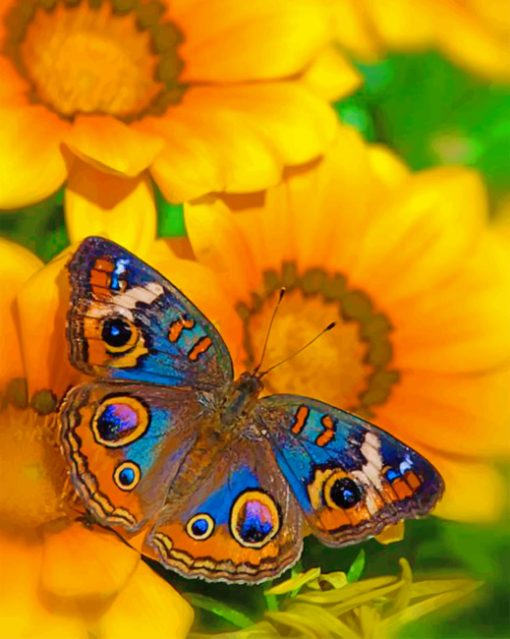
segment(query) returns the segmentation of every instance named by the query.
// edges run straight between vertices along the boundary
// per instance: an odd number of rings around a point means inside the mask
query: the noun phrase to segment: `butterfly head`
[[[232,384],[231,388],[226,397],[221,414],[221,421],[225,426],[229,426],[233,424],[242,416],[248,413],[255,404],[258,397],[263,388],[263,384],[258,373],[243,372],[237,380]]]

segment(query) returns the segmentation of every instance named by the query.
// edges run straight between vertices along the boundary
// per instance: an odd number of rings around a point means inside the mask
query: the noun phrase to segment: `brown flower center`
[[[391,368],[392,350],[390,340],[391,324],[385,315],[375,309],[369,296],[363,291],[350,289],[344,276],[340,274],[328,274],[318,268],[299,274],[294,263],[284,263],[281,272],[269,271],[264,274],[264,286],[262,292],[252,294],[250,304],[240,303],[237,308],[244,324],[244,347],[246,355],[245,365],[249,369],[258,363],[271,315],[274,309],[280,287],[285,286],[287,291],[270,334],[264,369],[284,359],[316,335],[332,321],[336,321],[336,327],[322,336],[318,341],[291,360],[269,373],[265,381],[268,392],[293,393],[311,396],[342,408],[370,416],[372,405],[385,403],[392,386],[398,379],[398,372]]]
[[[0,457],[2,461],[2,480],[0,484],[0,525],[5,528],[30,531],[39,526],[60,520],[70,512],[70,503],[65,496],[67,476],[64,460],[59,449],[57,439],[57,420],[55,411],[50,411],[50,405],[56,406],[50,392],[43,391],[33,396],[29,406],[26,391],[26,381],[19,379],[11,382],[0,399]]]
[[[130,121],[149,113],[158,114],[180,99],[184,89],[178,78],[183,66],[177,50],[181,37],[175,25],[162,19],[166,7],[158,2],[138,0],[82,0],[67,2],[52,0],[19,0],[6,18],[7,35],[6,50],[32,88],[31,98],[33,102],[42,103],[64,117],[71,117],[79,113],[105,113]]]

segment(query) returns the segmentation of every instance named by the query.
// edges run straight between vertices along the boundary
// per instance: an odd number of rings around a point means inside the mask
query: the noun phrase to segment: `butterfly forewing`
[[[83,372],[102,377],[204,389],[217,389],[232,380],[232,362],[226,346],[216,329],[184,295],[157,272],[120,246],[98,237],[90,237],[83,241],[68,265],[72,289],[70,310],[68,316],[68,338],[71,362]]]
[[[300,396],[277,395],[264,398],[258,404],[255,417],[271,443],[277,463],[293,491],[311,529],[325,544],[337,546],[356,542],[379,533],[386,526],[403,519],[423,516],[431,510],[442,494],[443,482],[437,470],[418,453],[384,431],[356,416],[321,402]]]

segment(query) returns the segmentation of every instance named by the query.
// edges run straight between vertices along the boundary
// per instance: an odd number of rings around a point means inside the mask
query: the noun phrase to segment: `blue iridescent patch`
[[[124,486],[130,486],[134,482],[136,477],[134,469],[130,467],[126,467],[121,470],[118,477],[119,482]]]
[[[389,482],[392,482],[401,477],[400,472],[392,468],[391,468],[387,470],[385,474],[386,478]]]
[[[117,404],[109,404],[103,411],[97,420],[97,429],[100,436],[104,441],[114,442],[124,437],[136,428],[138,424],[138,413],[130,406],[126,404],[121,403]]]
[[[255,500],[250,500],[245,503],[238,519],[237,526],[240,537],[245,541],[249,543],[254,543],[263,541],[273,530],[274,524],[271,513],[268,507],[260,502]]]
[[[192,524],[191,529],[194,535],[201,536],[207,533],[209,529],[210,523],[204,518],[196,519]]]

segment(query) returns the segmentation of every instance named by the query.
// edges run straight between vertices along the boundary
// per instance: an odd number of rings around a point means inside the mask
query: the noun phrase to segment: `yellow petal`
[[[301,85],[289,83],[262,84],[195,88],[187,92],[182,105],[168,112],[167,117],[160,120],[152,118],[142,122],[137,126],[162,134],[168,143],[154,163],[152,174],[168,200],[175,201],[189,200],[211,191],[246,192],[259,190],[277,182],[280,178],[283,166],[301,164],[321,154],[333,140],[338,122],[333,111],[325,102]]]
[[[364,59],[370,60],[376,57],[380,48],[377,36],[370,24],[364,8],[362,0],[333,0],[329,3],[332,14],[332,22],[335,38],[341,46],[345,47],[357,57]]]
[[[396,191],[397,188],[402,187],[411,174],[408,168],[402,160],[393,152],[388,148],[381,145],[376,144],[368,146],[368,155],[370,164],[373,174],[374,188],[378,188],[386,195]]]
[[[329,35],[326,13],[320,3],[313,0],[295,0],[290,4],[285,0],[252,0],[248,2],[238,2],[234,0],[216,0],[212,2],[203,0],[171,4],[172,18],[180,27],[184,35],[184,41],[179,51],[186,63],[183,72],[183,82],[218,82],[226,83],[281,78],[294,75],[305,66],[317,50],[326,43]]]
[[[384,545],[389,545],[389,544],[398,542],[403,540],[405,532],[405,525],[403,521],[401,521],[396,524],[388,526],[380,533],[374,538],[380,543]]]
[[[452,274],[468,256],[486,222],[487,211],[486,194],[479,176],[471,170],[449,167],[424,171],[407,181],[404,188],[399,191],[399,195],[374,217],[366,231],[355,263],[351,264],[350,273],[353,283],[372,291],[373,296],[387,307],[394,300],[408,299],[415,294],[421,295]]]
[[[141,132],[134,128],[126,125],[113,117],[105,116],[90,116],[77,116],[73,126],[64,139],[65,144],[79,157],[86,162],[90,163],[98,169],[122,176],[135,177],[152,164],[156,156],[163,146],[163,141],[160,137]]]
[[[0,110],[0,208],[16,208],[42,200],[58,189],[65,179],[67,171],[60,147],[64,134],[69,125],[45,108],[37,106],[22,108],[5,108]]]
[[[404,49],[413,49],[422,48],[433,40],[436,25],[434,12],[427,9],[426,3],[421,0],[385,0],[384,4],[376,0],[363,0],[361,4],[366,12],[372,28],[379,37],[389,48]]]
[[[3,80],[0,84],[0,104],[7,107],[19,106],[26,106],[30,105],[27,95],[29,88],[23,78],[21,77],[12,60],[0,55],[0,76]],[[4,18],[0,15],[0,21]]]
[[[510,438],[509,434],[510,418],[510,368],[477,374],[442,375],[435,372],[418,372],[406,371],[402,373],[399,382],[393,389],[389,400],[379,408],[375,408],[375,420],[382,428],[387,428],[398,437],[411,445],[416,443],[454,454],[503,457],[510,455]]]
[[[468,458],[449,456],[431,450],[423,452],[439,470],[445,482],[445,494],[434,510],[434,514],[440,517],[459,521],[474,522],[494,522],[501,518],[506,500],[507,486],[500,473],[488,463],[473,461]]]
[[[423,282],[424,289],[420,294],[392,305],[390,315],[396,326],[392,339],[395,365],[402,370],[432,371],[446,373],[457,372],[468,373],[488,371],[501,366],[509,366],[510,355],[510,263],[507,245],[501,237],[493,232],[480,233],[473,253],[466,256],[457,266],[458,272],[453,274],[442,284],[429,291],[427,285]],[[408,268],[409,279],[416,270],[418,281],[421,273],[419,268]],[[459,229],[445,229],[445,235],[462,234]],[[392,297],[394,282],[383,298]],[[446,239],[442,244],[445,251],[448,243]],[[405,273],[402,278],[408,279]]]
[[[115,533],[102,529],[96,526],[88,530],[82,523],[74,523],[61,530],[46,533],[45,538],[41,581],[43,588],[52,595],[64,598],[86,598],[95,597],[103,599],[120,591],[133,574],[140,559],[139,554],[122,541]]]
[[[255,283],[254,278],[258,275],[254,267],[248,238],[242,234],[231,212],[224,206],[220,200],[204,200],[204,202],[186,206],[185,211],[185,220],[187,232],[197,258],[220,277],[224,278],[225,284],[237,299],[242,299],[244,293],[249,290],[253,290]]]
[[[90,235],[99,235],[110,239],[141,256],[147,254],[155,239],[156,233],[157,215],[152,186],[147,175],[134,178],[126,178],[98,171],[91,165],[76,158],[71,169],[65,195],[65,210],[67,227],[71,242],[77,242]]]
[[[30,396],[41,390],[52,390],[59,398],[70,385],[79,381],[79,374],[70,366],[65,335],[66,317],[69,300],[69,292],[66,263],[73,248],[68,248],[50,263],[40,270],[22,287],[17,299],[22,349]]]
[[[98,624],[97,633],[101,639],[140,639],[140,637],[151,637],[165,639],[180,639],[186,637],[193,619],[193,612],[190,606],[171,586],[158,576],[144,562],[139,562],[133,575]]]
[[[340,127],[334,144],[315,170],[297,173],[285,186],[288,191],[288,206],[293,213],[295,220],[295,251],[298,263],[302,268],[321,267],[348,273],[350,265],[358,254],[360,241],[373,215],[373,211],[369,205],[371,198],[371,176],[369,159],[366,145],[356,131],[349,127]]]
[[[1,390],[10,379],[25,377],[20,341],[19,330],[16,317],[14,303],[17,294],[22,285],[42,266],[42,262],[28,250],[10,241],[0,238],[0,281],[2,293],[0,300],[0,316],[2,320],[0,327],[0,388]]]
[[[503,1],[499,8],[500,17],[492,25],[483,21],[479,6],[475,9],[447,2],[437,2],[437,40],[442,49],[455,61],[470,68],[474,71],[490,78],[508,82],[510,78],[510,34],[508,26],[506,32],[503,27],[504,17],[508,12],[508,7]]]
[[[510,247],[510,195],[508,195],[502,199],[500,203],[499,203],[494,216],[494,229],[498,231],[509,243],[509,249]]]
[[[193,106],[185,105],[169,112],[166,118],[148,118],[138,125],[140,129],[157,132],[164,136],[167,144],[154,163],[151,173],[167,200],[174,202],[180,202],[192,199],[212,191],[235,190],[254,190],[263,185],[273,184],[278,181],[281,171],[281,165],[275,152],[262,136],[234,113],[219,113],[217,109],[209,113],[200,105]]]
[[[317,580],[320,576],[322,570],[318,567],[310,569],[307,571],[296,575],[287,580],[272,587],[265,591],[265,595],[282,595],[290,592],[299,590],[305,585],[314,580]]]
[[[10,639],[24,639],[28,637],[36,639],[86,639],[89,635],[82,619],[74,614],[74,605],[52,606],[52,602],[45,602],[41,596],[39,581],[41,571],[42,545],[38,538],[26,539],[19,535],[14,538],[3,534],[0,538],[0,564],[2,568],[2,581],[5,587],[0,591],[0,636]]]
[[[355,68],[335,47],[329,46],[319,53],[301,76],[304,84],[316,94],[328,101],[336,101],[354,91],[361,85],[363,79],[361,75]]]

